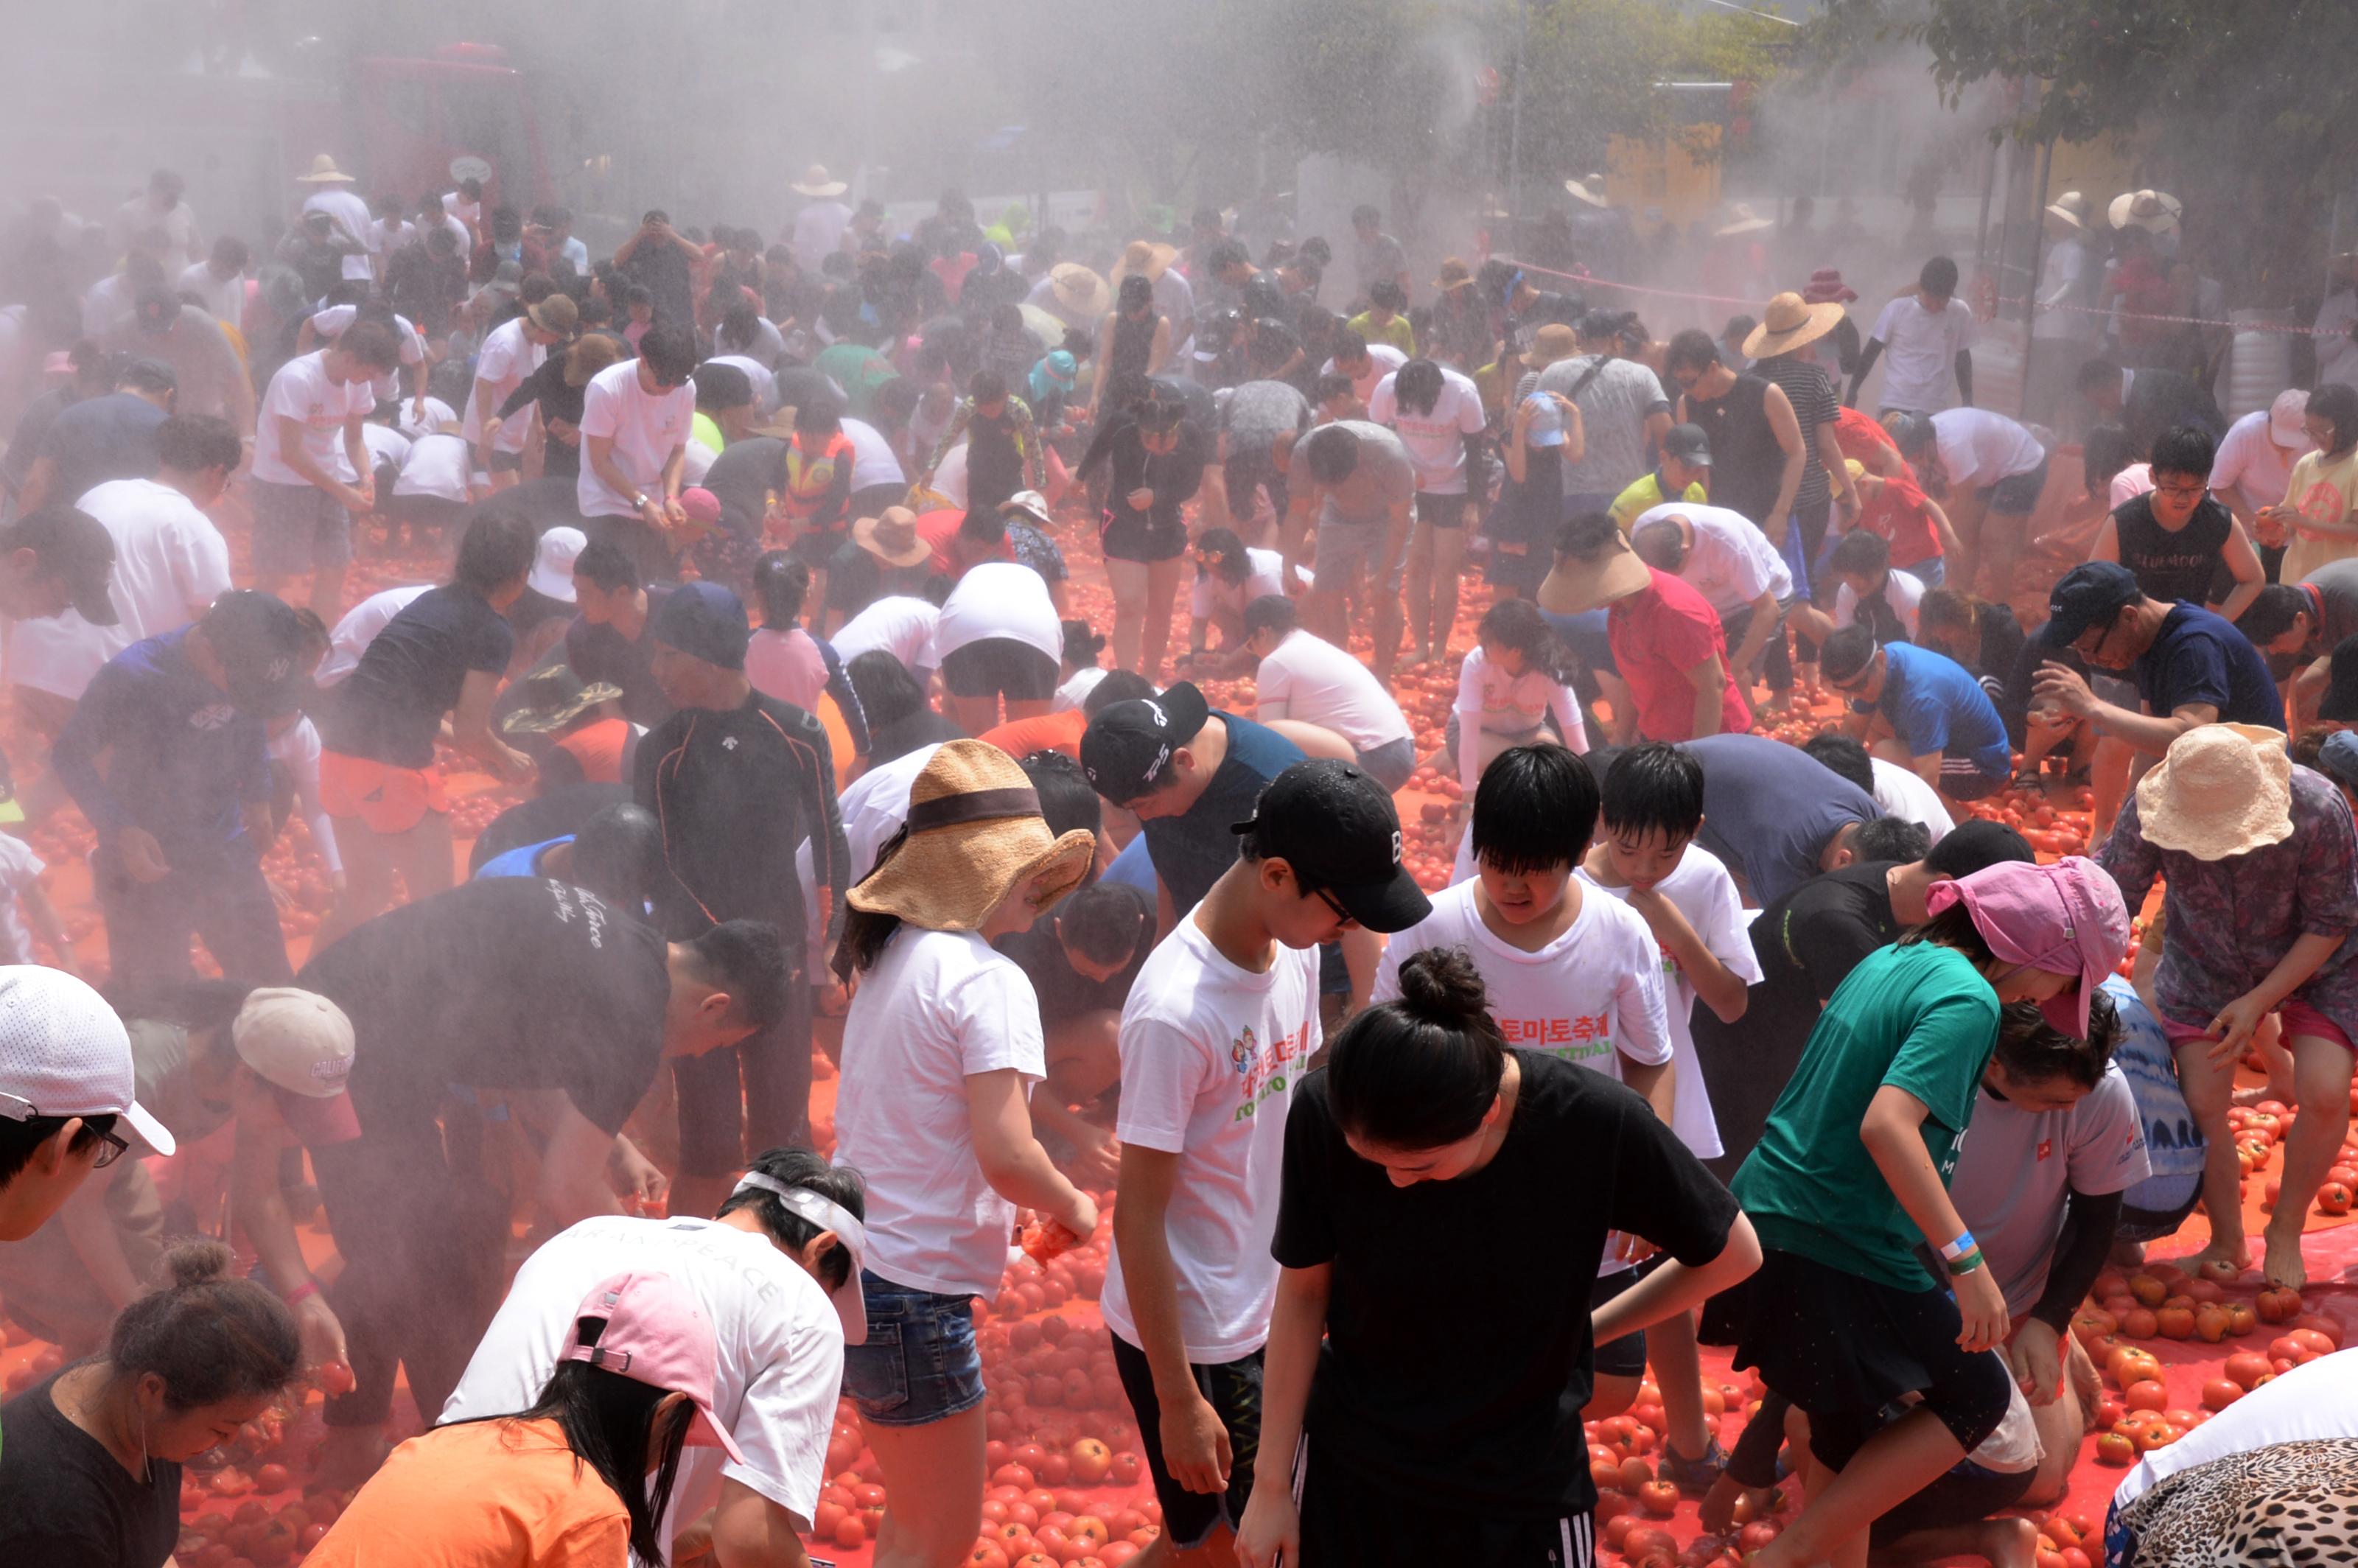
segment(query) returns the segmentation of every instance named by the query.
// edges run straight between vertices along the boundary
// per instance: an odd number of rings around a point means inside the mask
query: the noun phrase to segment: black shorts
[[[849,536],[846,529],[837,528],[828,530],[797,531],[788,547],[792,556],[816,572],[824,572],[834,555],[838,553]]]
[[[1163,1515],[1163,1529],[1174,1548],[1184,1552],[1203,1544],[1220,1524],[1235,1530],[1249,1499],[1260,1432],[1263,1356],[1259,1349],[1237,1362],[1192,1366],[1193,1379],[1225,1426],[1232,1445],[1229,1487],[1224,1494],[1209,1495],[1186,1491],[1170,1476],[1160,1443],[1160,1406],[1154,1391],[1152,1371],[1144,1353],[1117,1335],[1111,1336],[1116,1368],[1136,1416],[1140,1441]]]
[[[1647,1364],[1647,1344],[1645,1332],[1640,1329],[1594,1347],[1592,1361],[1595,1375],[1642,1379]],[[1597,1276],[1591,1293],[1591,1309],[1601,1306],[1636,1285],[1659,1267],[1660,1253],[1632,1268]]]
[[[943,655],[940,669],[946,687],[953,697],[974,698],[1001,697],[1009,701],[1052,700],[1061,674],[1058,660],[1040,650],[1010,637],[984,638]]]
[[[1150,514],[1118,513],[1109,509],[1101,524],[1101,548],[1108,558],[1151,564],[1174,559],[1184,554],[1187,544],[1185,525],[1180,518],[1160,519]]]
[[[524,466],[524,453],[508,451],[493,447],[485,452],[485,471],[494,474],[503,473],[521,473]]]
[[[1470,507],[1471,497],[1466,494],[1436,494],[1419,492],[1415,498],[1415,520],[1433,529],[1455,531],[1464,528]]]
[[[2043,457],[2035,468],[2002,480],[1984,492],[1989,512],[2001,514],[2028,516],[2034,509],[2046,483],[2050,459]]]
[[[1365,1473],[1311,1433],[1305,1439],[1294,1468],[1300,1522],[1301,1561],[1286,1568],[1428,1568],[1436,1563],[1480,1565],[1484,1568],[1590,1568],[1595,1562],[1594,1517],[1590,1511],[1553,1517],[1502,1517]]]

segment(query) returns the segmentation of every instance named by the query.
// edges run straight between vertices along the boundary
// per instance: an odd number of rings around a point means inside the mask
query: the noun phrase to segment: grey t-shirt
[[[1597,356],[1583,354],[1556,362],[1540,373],[1539,389],[1572,397],[1582,416],[1586,448],[1581,461],[1563,466],[1563,493],[1614,495],[1649,470],[1643,424],[1651,414],[1670,411],[1671,403],[1655,373],[1639,362],[1611,359],[1574,398],[1572,391],[1595,362]]]
[[[1293,384],[1272,379],[1245,382],[1221,394],[1221,428],[1228,438],[1227,455],[1232,459],[1250,455],[1266,456],[1275,439],[1287,433],[1300,434],[1311,427],[1314,417],[1308,401]]]
[[[1744,878],[1758,904],[1765,907],[1819,873],[1821,854],[1827,840],[1848,824],[1876,819],[1881,813],[1872,797],[1799,749],[1762,735],[1742,733],[1710,736],[1681,743],[1702,764],[1704,778],[1704,821],[1696,840]]]
[[[209,415],[233,419],[240,413],[251,419],[254,405],[244,368],[218,322],[202,308],[183,304],[180,316],[167,333],[150,333],[131,323],[110,332],[101,344],[111,352],[120,351],[165,362],[173,369],[178,384],[173,406],[178,413]]]
[[[1326,487],[1317,525],[1381,524],[1408,502],[1414,492],[1414,468],[1404,446],[1393,431],[1364,420],[1336,421],[1358,438],[1358,461],[1353,472],[1338,485]],[[1314,484],[1307,455],[1312,440],[1307,437],[1296,442],[1288,470],[1288,484],[1294,494],[1306,494]]]

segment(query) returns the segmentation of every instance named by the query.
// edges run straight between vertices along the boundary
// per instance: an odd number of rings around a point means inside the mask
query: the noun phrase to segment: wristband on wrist
[[[1947,1271],[1953,1280],[1981,1269],[1985,1261],[1984,1255],[1978,1250],[1974,1250],[1964,1258],[1949,1263]]]
[[[1956,1261],[1977,1249],[1977,1243],[1970,1230],[1963,1230],[1951,1242],[1942,1246],[1940,1250],[1944,1260],[1951,1262]]]
[[[282,1292],[282,1302],[289,1307],[297,1306],[305,1300],[320,1293],[320,1287],[316,1278],[307,1277],[304,1281],[292,1289]]]

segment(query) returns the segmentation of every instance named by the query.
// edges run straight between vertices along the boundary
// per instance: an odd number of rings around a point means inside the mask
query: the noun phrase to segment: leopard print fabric
[[[2142,1568],[2358,1568],[2358,1439],[2286,1442],[2223,1458],[2173,1476],[2115,1514],[2108,1532],[2108,1562]]]

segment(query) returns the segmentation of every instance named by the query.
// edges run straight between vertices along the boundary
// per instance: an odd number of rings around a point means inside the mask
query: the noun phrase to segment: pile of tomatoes
[[[2290,1131],[2299,1111],[2272,1098],[2252,1107],[2233,1107],[2227,1114],[2246,1192],[2253,1177],[2268,1170],[2276,1147]],[[2343,1141],[2315,1197],[2316,1212],[2329,1217],[2349,1214],[2358,1198],[2358,1126],[2345,1131]],[[2280,1197],[2281,1179],[2269,1176],[2262,1189],[2260,1207],[2272,1213]],[[2358,1113],[2358,1083],[2350,1090],[2352,1109]],[[2265,1065],[2255,1056],[2248,1065],[2264,1070]]]

